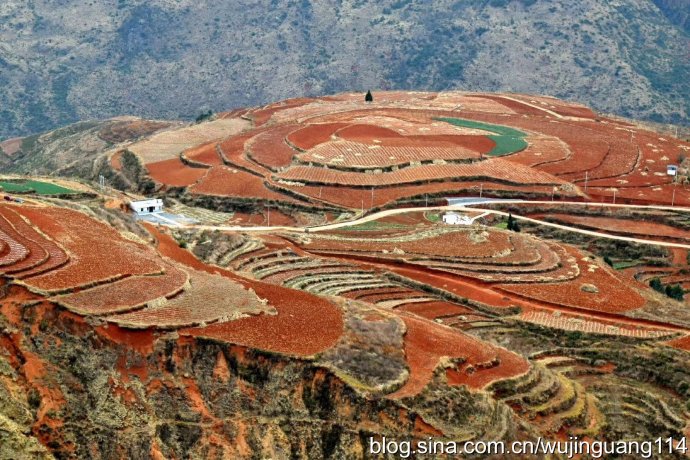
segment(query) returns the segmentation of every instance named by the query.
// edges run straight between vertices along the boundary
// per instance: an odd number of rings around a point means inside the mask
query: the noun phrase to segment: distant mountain
[[[128,114],[154,118],[193,118],[203,111],[255,105],[294,96],[324,94],[350,90],[410,88],[428,90],[461,89],[539,93],[580,101],[602,111],[651,120],[687,123],[690,112],[690,25],[688,0],[569,1],[525,0],[439,0],[431,3],[418,0],[332,0],[317,2],[308,0],[234,1],[203,2],[188,0],[110,0],[42,2],[7,0],[0,7],[0,139],[42,131],[74,121]]]

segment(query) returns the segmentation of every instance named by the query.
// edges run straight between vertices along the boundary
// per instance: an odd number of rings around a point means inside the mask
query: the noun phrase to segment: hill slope
[[[0,85],[0,138],[41,131],[73,121],[127,114],[149,117],[190,118],[202,110],[255,105],[289,97],[374,88],[460,89],[541,93],[586,102],[601,111],[665,121],[686,121],[690,108],[681,95],[688,93],[688,47],[686,1],[634,0],[619,4],[595,0],[576,2],[535,0],[441,1],[430,3],[407,0],[323,2],[272,0],[269,15],[262,1],[237,9],[231,1],[203,5],[188,0],[173,2],[165,0],[120,2],[95,1],[86,6],[70,0],[51,6],[38,2],[7,1],[0,8]]]

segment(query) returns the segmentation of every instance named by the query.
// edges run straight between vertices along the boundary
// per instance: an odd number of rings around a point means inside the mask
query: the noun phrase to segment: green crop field
[[[2,190],[9,193],[31,193],[33,192],[40,195],[51,195],[70,194],[77,193],[76,191],[50,183],[32,180],[14,180],[10,181],[6,180],[2,180],[0,183]]]
[[[436,118],[436,120],[446,122],[461,127],[484,130],[496,134],[487,136],[497,144],[488,154],[490,156],[502,156],[518,152],[527,148],[528,144],[523,138],[528,135],[520,131],[510,127],[456,118]]]

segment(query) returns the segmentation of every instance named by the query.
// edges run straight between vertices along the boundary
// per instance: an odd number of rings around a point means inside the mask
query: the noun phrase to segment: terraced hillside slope
[[[603,111],[659,121],[688,123],[688,4],[686,0],[629,0],[617,3],[603,0],[566,1],[562,0],[441,0],[431,3],[418,0],[302,1],[275,0],[268,3],[245,4],[240,8],[231,0],[202,5],[189,0],[107,1],[45,3],[7,0],[0,11],[0,32],[6,43],[0,50],[0,81],[5,89],[0,95],[0,139],[49,130],[66,123],[127,114],[151,118],[194,119],[200,112],[264,104],[289,97],[318,95],[351,90],[428,88],[432,90],[465,89],[480,91],[513,91],[546,94],[583,101]]]
[[[360,212],[406,204],[439,203],[447,196],[471,196],[688,205],[690,201],[686,156],[690,150],[690,143],[627,122],[598,115],[587,107],[550,98],[518,94],[387,92],[375,93],[375,102],[366,104],[360,94],[345,94],[313,99],[294,99],[258,108],[220,114],[211,121],[184,127],[172,127],[142,138],[110,146],[93,160],[90,174],[104,174],[111,185],[148,192],[155,191],[194,206],[259,215],[258,221],[267,221],[267,205],[283,214],[310,213],[323,221],[343,213]],[[667,174],[668,164],[680,167],[676,180]],[[14,170],[27,170],[21,158],[13,160]]]
[[[684,155],[690,144],[556,99],[516,94],[387,92],[367,104],[360,93],[292,100],[258,108],[224,113],[192,125],[125,119],[31,139],[33,150],[6,156],[16,170],[39,163],[76,139],[92,140],[63,153],[72,166],[52,176],[1,176],[0,215],[0,457],[71,458],[363,458],[370,439],[508,440],[545,439],[623,440],[690,436],[690,277],[690,199]],[[128,203],[145,195],[164,198],[167,211],[196,218],[153,226],[128,210]],[[445,196],[515,198],[448,206]],[[462,216],[463,226],[443,223],[448,211]],[[675,182],[665,171],[672,161],[680,167]],[[107,188],[83,179],[105,176]],[[83,175],[79,181],[59,175]]]

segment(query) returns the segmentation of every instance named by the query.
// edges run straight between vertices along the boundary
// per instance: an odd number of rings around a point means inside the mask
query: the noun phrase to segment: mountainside
[[[39,132],[74,121],[127,114],[158,118],[192,118],[204,110],[260,104],[289,97],[317,95],[349,90],[409,88],[431,90],[461,89],[548,94],[586,103],[598,110],[660,121],[687,122],[690,103],[683,95],[690,92],[687,1],[658,0],[604,1],[487,0],[480,2],[443,0],[431,3],[407,0],[324,2],[273,0],[268,10],[264,2],[249,2],[240,8],[233,2],[200,3],[189,0],[117,1],[95,0],[87,5],[71,0],[55,3],[7,1],[0,6],[0,138]]]
[[[583,105],[542,96],[475,92],[374,91],[368,103],[360,92],[291,99],[260,107],[218,113],[190,124],[128,117],[73,124],[47,133],[0,142],[0,458],[107,459],[395,459],[404,455],[377,453],[385,438],[417,450],[411,458],[465,458],[469,456],[424,454],[419,448],[427,443],[471,447],[463,441],[544,442],[570,440],[686,439],[690,434],[690,236],[690,142],[631,122],[602,115]],[[675,449],[652,457],[663,459],[686,458],[685,443],[678,442]],[[160,198],[165,212],[151,212],[143,198]],[[511,458],[509,451],[485,458]]]

